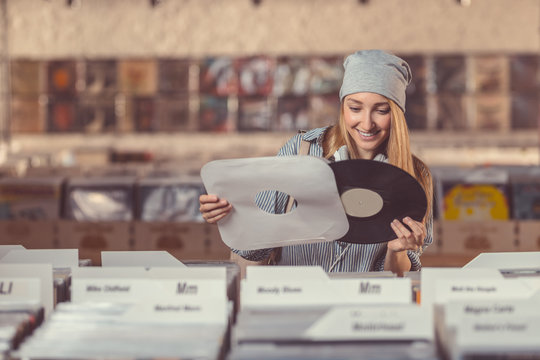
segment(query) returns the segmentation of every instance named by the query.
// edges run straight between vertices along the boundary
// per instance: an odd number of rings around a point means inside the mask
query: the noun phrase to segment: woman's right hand
[[[200,211],[204,219],[209,223],[215,223],[227,215],[232,209],[232,205],[225,199],[221,199],[215,195],[202,195],[199,197],[200,207]]]

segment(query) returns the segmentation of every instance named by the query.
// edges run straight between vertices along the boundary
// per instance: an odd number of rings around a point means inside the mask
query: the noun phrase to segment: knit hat
[[[361,92],[370,92],[382,95],[392,100],[405,112],[405,108],[406,98],[405,91],[412,78],[410,67],[404,60],[398,57],[380,50],[362,50],[348,56],[344,62],[344,73],[343,80],[339,95],[342,102],[344,97],[350,94]]]

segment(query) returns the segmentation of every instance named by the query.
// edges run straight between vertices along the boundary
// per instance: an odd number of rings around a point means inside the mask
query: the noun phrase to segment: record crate
[[[101,265],[101,251],[119,251],[132,250],[132,222],[126,221],[95,222],[66,220],[62,220],[58,222],[58,248],[75,248],[79,249],[79,255],[81,259],[90,259],[93,265]]]
[[[475,221],[455,220],[439,220],[440,232],[439,231],[440,251],[441,255],[451,254],[468,255],[477,255],[483,252],[503,252],[518,251],[517,240],[517,222],[509,220],[480,220]]]
[[[166,250],[181,261],[184,260],[228,260],[230,255],[230,249],[222,242],[217,226],[200,222],[149,222],[137,221],[133,223],[134,231],[134,250]]]
[[[540,220],[522,220],[517,222],[518,240],[518,245],[519,251],[540,251]]]
[[[0,245],[21,245],[25,248],[30,249],[50,249],[56,247],[57,221],[49,220],[37,220],[33,221],[29,220],[2,220],[0,223]]]

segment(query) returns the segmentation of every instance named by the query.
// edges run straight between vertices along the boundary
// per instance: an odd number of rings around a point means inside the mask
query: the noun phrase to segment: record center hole
[[[274,208],[275,201],[278,201],[280,204],[283,203],[283,209],[285,210],[288,203],[289,198],[293,198],[293,204],[291,212],[296,208],[298,204],[296,200],[290,195],[286,193],[280,191],[274,190],[265,190],[258,192],[255,196],[254,202],[258,208],[267,213],[273,215],[279,215],[272,212]],[[268,208],[270,203],[272,205],[270,211]]]

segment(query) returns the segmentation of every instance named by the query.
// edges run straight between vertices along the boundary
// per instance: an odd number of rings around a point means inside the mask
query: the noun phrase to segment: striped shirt
[[[383,271],[387,247],[387,243],[363,244],[355,244],[335,241],[286,246],[282,248],[281,256],[277,265],[319,265],[327,272],[354,272]],[[317,128],[304,133],[295,134],[279,151],[277,156],[286,156],[297,155],[302,138],[310,143],[309,155],[323,157],[322,139],[327,128]],[[258,206],[271,213],[284,213],[288,198],[286,194],[273,191],[266,191],[257,200]],[[411,271],[421,270],[420,255],[427,246],[432,243],[432,234],[433,220],[431,216],[426,223],[427,234],[422,249],[415,251],[408,250],[408,256],[411,262]],[[232,251],[251,261],[261,261],[269,257],[273,249],[267,249],[243,251],[233,249]],[[376,159],[381,159],[387,160],[385,156],[377,156]]]

